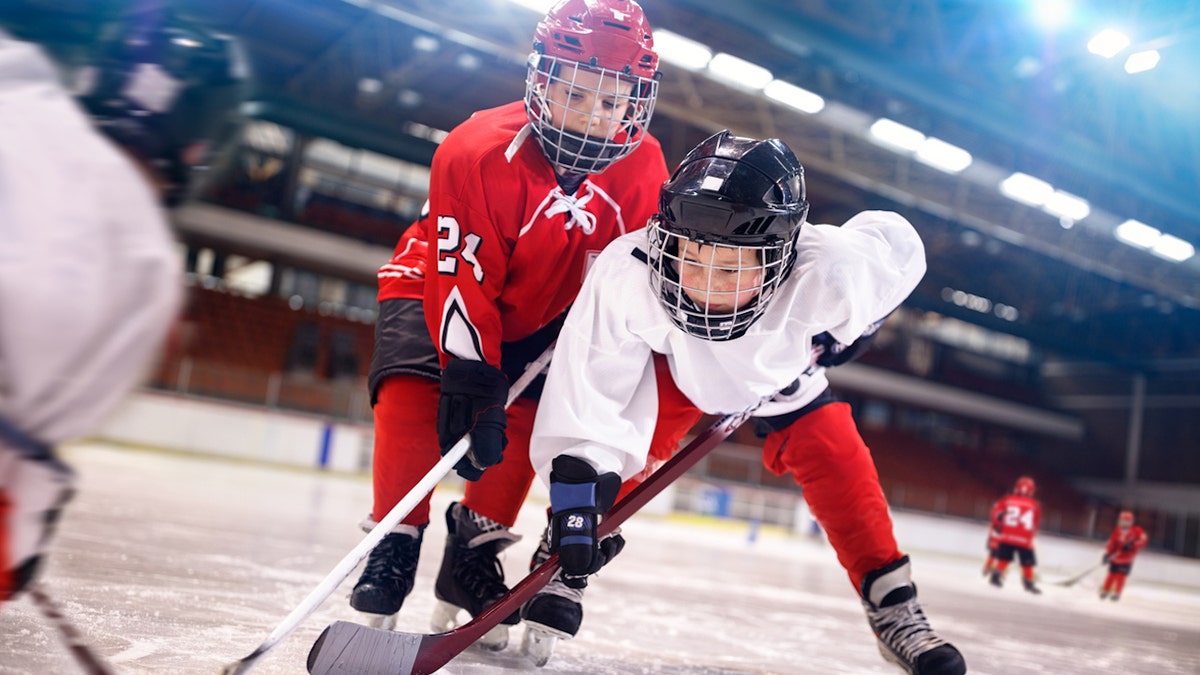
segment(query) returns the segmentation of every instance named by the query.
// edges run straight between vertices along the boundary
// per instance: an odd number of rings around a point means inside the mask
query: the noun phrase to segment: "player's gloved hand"
[[[1102,563],[1104,564],[1108,564],[1110,563],[1112,558],[1112,554],[1106,553],[1105,553],[1102,558]]]
[[[884,320],[882,319],[869,325],[862,335],[849,345],[842,344],[826,331],[813,337],[813,348],[820,348],[822,353],[816,358],[816,364],[825,367],[835,367],[853,361],[866,351]]]
[[[1124,552],[1130,552],[1133,548],[1133,542],[1129,541],[1129,542],[1124,543],[1121,550]]]
[[[550,526],[551,534],[550,551],[558,553],[564,583],[571,588],[584,588],[587,584],[587,576],[596,572],[619,553],[625,544],[621,534],[614,533],[602,539],[596,535],[600,517],[613,505],[621,485],[620,477],[611,471],[598,475],[593,467],[583,459],[561,454],[553,460],[550,477],[551,519]]]
[[[463,436],[470,433],[471,449],[455,466],[456,472],[466,480],[475,481],[482,476],[484,469],[500,462],[507,443],[506,432],[507,421],[505,409],[509,385],[507,379],[500,370],[484,362],[452,358],[443,370],[437,421],[437,429],[442,455],[446,454]]]

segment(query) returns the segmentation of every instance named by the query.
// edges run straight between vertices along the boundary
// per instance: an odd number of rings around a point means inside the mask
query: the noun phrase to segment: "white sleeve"
[[[548,485],[552,459],[563,453],[586,460],[600,473],[611,471],[619,474],[623,480],[636,475],[645,465],[657,415],[657,389],[650,346],[627,330],[626,310],[630,299],[623,284],[631,276],[644,281],[644,268],[633,274],[621,273],[631,269],[622,256],[639,265],[624,249],[613,251],[609,248],[596,261],[566,319],[558,341],[541,398],[531,441],[530,460],[540,479]]]
[[[832,294],[827,300],[828,314],[841,317],[842,321],[828,330],[842,344],[850,344],[860,337],[871,325],[888,315],[912,292],[925,274],[926,264],[923,243],[913,226],[899,214],[882,211],[866,211],[856,215],[839,228],[831,228],[829,245],[823,254],[828,256],[823,286]]]

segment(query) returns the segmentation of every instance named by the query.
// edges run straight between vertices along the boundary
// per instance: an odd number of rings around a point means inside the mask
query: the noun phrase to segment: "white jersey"
[[[43,443],[57,443],[92,432],[101,419],[140,378],[165,337],[181,301],[181,262],[156,195],[129,159],[95,129],[69,93],[60,86],[55,69],[38,47],[0,33],[0,417]]]
[[[756,415],[773,416],[797,410],[817,398],[828,386],[824,368],[815,365],[814,336],[827,331],[842,344],[850,344],[899,305],[914,289],[926,271],[923,243],[910,223],[894,212],[871,211],[858,214],[841,227],[804,224],[798,237],[796,265],[761,317],[740,338],[711,342],[688,333],[673,324],[650,285],[645,255],[648,243],[646,231],[633,232],[612,242],[595,261],[561,331],[542,397],[531,443],[531,463],[546,483],[553,458],[563,453],[586,459],[600,472],[612,471],[627,480],[644,467],[657,416],[657,395],[652,352],[665,355],[676,385],[699,409],[710,414],[730,414],[757,408]],[[800,387],[787,396],[775,395],[799,379]]]

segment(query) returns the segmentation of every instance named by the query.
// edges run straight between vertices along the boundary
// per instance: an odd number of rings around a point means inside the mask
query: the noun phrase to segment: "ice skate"
[[[459,613],[464,610],[473,618],[508,591],[498,554],[521,538],[503,525],[473,512],[457,502],[451,504],[446,515],[448,533],[444,555],[435,586],[435,594],[438,600],[432,619],[432,627],[435,632],[445,632],[459,625]],[[508,627],[518,622],[518,616],[515,612],[478,640],[477,644],[491,650],[503,650],[508,644]]]
[[[1112,602],[1116,602],[1118,601],[1120,596],[1119,594],[1114,592],[1109,597],[1109,598]]]
[[[1099,599],[1103,601],[1104,600],[1108,599],[1110,593],[1106,590],[1102,590],[1099,594]]]
[[[1023,579],[1023,586],[1026,591],[1032,594],[1039,595],[1043,592],[1037,587],[1032,579]]]
[[[997,588],[1001,588],[1003,585],[1003,578],[999,571],[993,570],[989,578],[989,583]]]
[[[584,590],[571,588],[564,584],[559,570],[543,589],[521,608],[521,618],[526,624],[521,651],[538,667],[544,666],[551,658],[558,639],[571,639],[577,633],[582,621],[582,598]],[[543,537],[531,561],[531,569],[536,568],[549,557],[548,531]]]
[[[930,626],[916,598],[916,587],[911,581],[909,560],[906,556],[888,566],[870,573],[863,582],[862,596],[869,623],[877,638],[879,649],[885,659],[898,665],[911,675],[962,675],[967,672],[965,662],[960,652],[951,644],[940,638]]]
[[[374,549],[368,558],[365,568],[350,597],[350,606],[365,614],[368,624],[374,627],[389,630],[395,628],[396,618],[404,600],[413,588],[424,528],[400,525],[400,531],[387,534]]]

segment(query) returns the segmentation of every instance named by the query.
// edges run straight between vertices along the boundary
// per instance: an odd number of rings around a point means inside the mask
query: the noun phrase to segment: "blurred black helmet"
[[[237,127],[237,110],[245,95],[249,67],[240,46],[230,37],[222,36],[161,8],[130,14],[103,27],[95,50],[76,74],[76,94],[101,130],[153,166],[168,186],[164,200],[169,206],[179,203],[187,193],[197,171],[207,169],[217,148]]]
[[[658,213],[652,218],[649,227],[651,283],[675,325],[696,336],[715,341],[739,338],[762,314],[795,263],[795,242],[808,213],[802,165],[790,148],[779,139],[760,140],[735,136],[724,130],[703,141],[688,153],[668,181],[661,187]],[[752,279],[754,283],[740,290],[755,297],[743,306],[725,310],[699,305],[693,298],[706,296],[708,289],[682,285],[680,270],[685,264],[693,269],[702,264],[684,257],[683,250],[688,242],[707,247],[726,247],[753,254],[755,264],[734,270],[713,268],[707,272],[709,281],[721,273],[738,272],[740,278]]]

